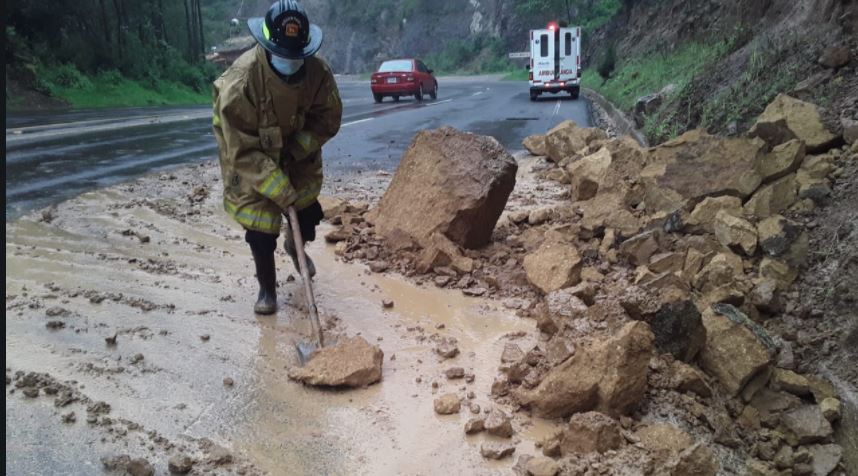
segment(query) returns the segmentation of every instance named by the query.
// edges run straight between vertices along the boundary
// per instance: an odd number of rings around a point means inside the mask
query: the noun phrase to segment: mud
[[[217,165],[208,163],[81,195],[52,209],[49,221],[39,212],[6,224],[6,325],[7,382],[14,381],[15,372],[37,372],[65,385],[49,398],[39,386],[25,386],[38,396],[26,399],[21,388],[7,387],[7,446],[7,469],[16,473],[91,472],[107,457],[145,458],[159,474],[167,472],[168,459],[181,451],[194,461],[191,475],[205,471],[282,474],[282,468],[291,468],[290,474],[422,474],[430,467],[433,473],[494,474],[508,472],[512,459],[487,464],[480,455],[481,443],[497,438],[483,434],[466,436],[462,430],[472,412],[437,417],[432,400],[443,393],[455,393],[472,406],[488,409],[491,378],[507,341],[532,346],[534,322],[520,319],[499,303],[429,286],[420,286],[393,275],[372,275],[364,265],[339,262],[332,246],[317,240],[308,248],[319,270],[316,298],[326,332],[335,338],[355,334],[382,348],[385,356],[383,381],[367,389],[345,392],[310,389],[287,379],[288,370],[297,364],[294,343],[309,334],[300,284],[285,254],[278,250],[280,311],[274,317],[256,317],[251,310],[255,287],[251,260],[240,230],[220,210]],[[513,417],[518,454],[536,454],[536,441],[553,432],[553,423]],[[459,354],[444,361],[433,349],[443,338],[455,339]],[[61,448],[45,458],[33,458],[32,445]],[[447,379],[444,372],[452,366],[464,369],[464,379]],[[109,414],[86,411],[94,401],[109,405]],[[65,322],[64,328],[45,329],[46,319]],[[48,319],[45,312],[56,307],[68,311]],[[63,414],[76,413],[76,421],[63,423]],[[352,185],[359,195],[372,199],[367,190]],[[385,299],[396,303],[392,309],[378,305]],[[230,457],[210,455],[219,447]],[[42,440],[46,431],[58,440]]]

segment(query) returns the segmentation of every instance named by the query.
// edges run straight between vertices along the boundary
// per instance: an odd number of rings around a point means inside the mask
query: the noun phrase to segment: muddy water
[[[400,278],[365,274],[363,266],[336,263],[331,248],[318,243],[310,248],[319,269],[318,300],[322,314],[340,318],[349,335],[359,333],[385,351],[383,382],[367,389],[350,391],[322,391],[298,386],[287,380],[283,368],[294,363],[294,350],[284,339],[296,316],[262,319],[254,389],[239,420],[245,420],[233,437],[261,466],[277,474],[285,468],[303,468],[309,474],[431,474],[454,473],[489,474],[508,471],[511,461],[486,465],[478,453],[485,436],[465,437],[462,427],[471,415],[465,408],[459,416],[435,416],[431,399],[449,391],[463,396],[473,390],[482,409],[491,407],[487,397],[505,339],[504,334],[532,330],[533,325],[497,308],[496,304],[464,297],[459,293],[413,286]],[[442,362],[432,353],[432,341],[417,341],[418,332],[406,330],[420,325],[429,334],[456,336],[462,352],[456,358]],[[551,431],[549,422],[523,430],[519,450],[533,454],[533,443]],[[441,372],[450,366],[461,366],[479,376],[473,384],[446,380]],[[382,310],[381,299],[392,299],[396,306],[390,311]],[[300,307],[298,282],[288,287]],[[439,388],[433,392],[432,382],[438,382]]]
[[[420,287],[393,276],[370,275],[362,265],[341,264],[321,239],[309,247],[320,271],[316,281],[317,301],[323,318],[338,318],[337,334],[362,335],[385,350],[383,382],[370,388],[345,392],[307,388],[287,380],[287,367],[297,364],[294,343],[309,330],[299,281],[287,282],[290,262],[280,251],[280,312],[274,317],[256,317],[250,310],[255,291],[252,263],[240,233],[219,210],[190,220],[128,203],[128,191],[114,188],[86,194],[61,206],[51,225],[24,218],[6,226],[6,365],[16,370],[46,372],[60,380],[75,380],[86,396],[111,404],[111,417],[127,419],[177,442],[207,437],[248,457],[256,466],[275,474],[507,474],[515,458],[486,463],[478,453],[485,435],[464,436],[463,425],[472,414],[464,407],[460,415],[436,416],[432,404],[434,397],[451,391],[463,397],[472,390],[480,407],[490,409],[489,390],[507,334],[533,330],[534,322],[517,318],[497,302],[465,297],[459,293]],[[119,451],[146,457],[159,468],[166,469],[166,454],[151,451],[136,439],[109,437],[105,443],[100,428],[82,425],[64,428],[56,421],[31,418],[44,413],[57,420],[49,400],[26,401],[7,397],[7,427],[24,436],[9,458],[17,462],[12,473],[90,472],[101,456]],[[89,442],[82,450],[35,461],[24,449],[41,444],[35,436],[44,431]],[[554,430],[551,422],[526,423],[515,419],[517,454],[536,454],[534,443]],[[456,336],[461,352],[455,359],[439,362],[430,335]],[[68,310],[66,330],[46,331],[46,309],[54,305]],[[443,370],[458,365],[477,375],[474,384],[444,379]],[[86,292],[106,293],[114,297],[93,304]],[[150,237],[149,243],[121,233],[130,229]],[[118,346],[106,347],[104,338],[119,332]],[[139,192],[162,197],[168,192],[137,187]],[[525,351],[534,343],[530,337],[515,340]],[[204,209],[217,210],[217,190]],[[383,298],[395,301],[394,309],[382,310]],[[138,365],[128,361],[137,352],[146,356]],[[224,377],[234,378],[235,387],[223,386]],[[154,308],[145,311],[138,306],[143,300]],[[185,191],[179,190],[176,204],[183,202]]]

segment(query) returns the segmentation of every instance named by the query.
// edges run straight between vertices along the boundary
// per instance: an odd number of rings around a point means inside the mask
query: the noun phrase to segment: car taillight
[[[414,77],[412,76],[408,76],[407,78],[406,76],[406,81],[410,81],[408,82],[414,81]]]

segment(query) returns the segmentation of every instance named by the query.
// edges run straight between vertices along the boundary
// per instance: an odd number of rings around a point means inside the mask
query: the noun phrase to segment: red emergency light
[[[548,25],[548,29],[552,31],[556,30],[558,28],[558,24],[555,22],[549,22]]]

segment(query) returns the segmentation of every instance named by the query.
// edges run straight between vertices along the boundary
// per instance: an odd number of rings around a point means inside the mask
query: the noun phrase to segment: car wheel
[[[396,95],[394,95],[393,98],[394,102],[399,102],[400,98],[400,96]]]
[[[436,81],[433,91],[430,94],[431,99],[435,100],[436,98],[437,100],[438,90],[438,86]]]
[[[423,87],[421,83],[417,92],[416,94],[415,92],[415,97],[417,101],[422,101],[423,99]]]
[[[530,95],[530,100],[532,101],[536,101],[539,95],[539,93],[535,92],[531,92]]]
[[[380,94],[374,94],[374,99],[376,103],[381,103],[383,100],[384,96]]]
[[[579,92],[577,91],[573,91],[571,92],[570,92],[572,100],[573,99],[578,99],[579,97]]]

